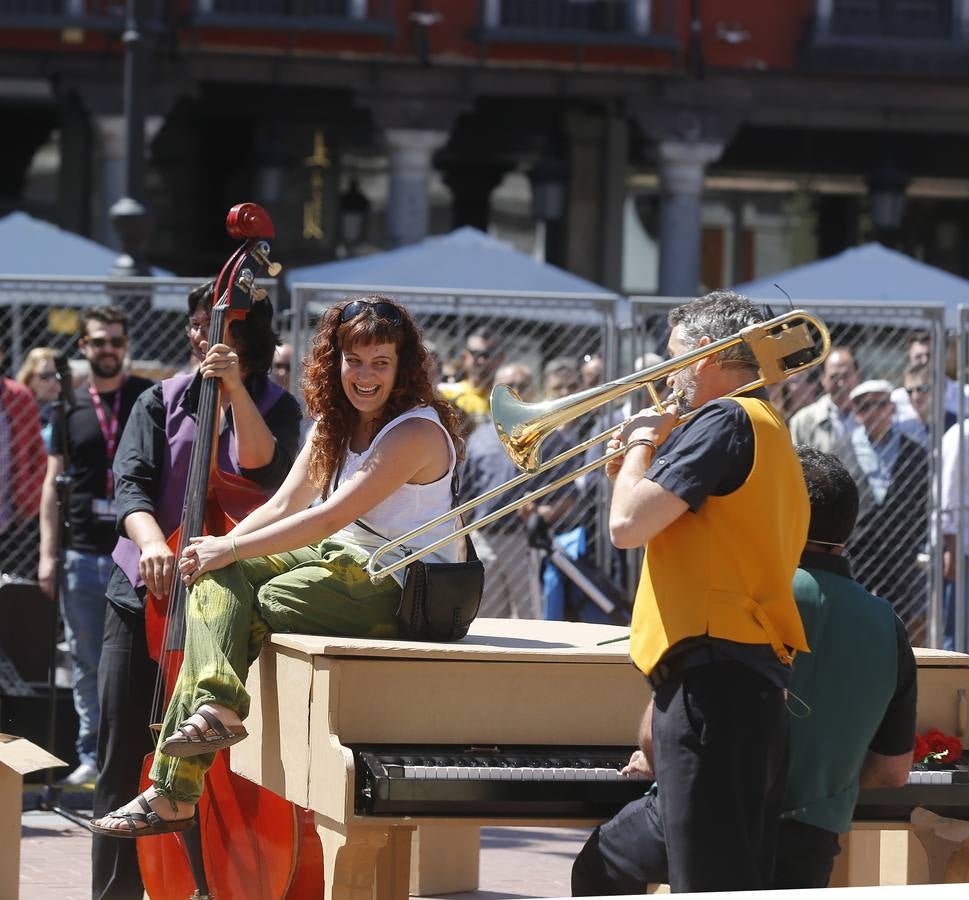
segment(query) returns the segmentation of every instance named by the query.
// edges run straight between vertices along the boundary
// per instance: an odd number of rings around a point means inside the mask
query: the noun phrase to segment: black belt
[[[720,663],[729,661],[729,657],[711,646],[702,644],[692,648],[680,651],[662,659],[646,677],[654,692],[670,678],[692,668],[713,663]]]

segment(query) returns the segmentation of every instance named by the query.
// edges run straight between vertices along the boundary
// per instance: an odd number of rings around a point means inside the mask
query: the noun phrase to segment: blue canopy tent
[[[944,304],[947,327],[958,326],[958,305],[969,304],[969,281],[940,269],[928,265],[876,243],[848,249],[835,256],[800,266],[743,284],[737,285],[735,289],[753,299],[769,302],[778,313],[788,303],[776,284],[789,294],[795,306],[813,301],[873,301],[916,304],[939,303]]]
[[[394,288],[463,289],[516,292],[520,295],[531,292],[594,295],[611,298],[616,296],[600,286],[516,250],[509,244],[472,227],[462,227],[446,235],[426,238],[421,242],[383,253],[292,269],[287,274],[287,284],[342,284],[356,286],[382,286],[387,292]]]
[[[15,211],[0,219],[0,276],[79,276],[108,277],[119,256],[119,252],[20,211]],[[170,272],[152,267],[152,275],[158,277],[171,276]]]

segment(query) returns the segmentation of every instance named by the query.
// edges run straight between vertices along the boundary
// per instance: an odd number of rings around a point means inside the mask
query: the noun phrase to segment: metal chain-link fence
[[[568,394],[617,375],[617,296],[394,289],[339,285],[296,285],[292,291],[292,331],[296,360],[306,353],[318,318],[329,306],[346,298],[379,293],[399,301],[415,316],[437,361],[441,392],[462,412],[467,444],[467,459],[461,469],[460,500],[476,497],[519,473],[499,445],[490,417],[489,392],[494,381],[517,385],[524,400],[538,401]],[[556,566],[545,564],[543,582],[538,570],[549,549],[529,548],[529,522],[514,512],[477,533],[474,540],[487,572],[481,615],[510,615],[559,618],[598,615]],[[598,470],[538,501],[530,524],[534,544],[545,524],[558,552],[577,558],[588,574],[621,580],[621,558],[611,550],[607,533],[608,485]],[[611,423],[608,412],[582,419],[548,436],[542,448],[546,460]],[[580,457],[471,512],[470,521],[579,466],[584,458]],[[617,614],[621,618],[627,595],[620,591]],[[589,452],[599,456],[601,447]]]
[[[771,391],[774,400],[800,439],[839,453],[860,484],[863,508],[850,546],[855,573],[864,584],[893,603],[918,644],[941,646],[947,634],[957,647],[966,647],[967,562],[964,554],[952,554],[943,579],[943,530],[969,552],[969,516],[964,502],[943,507],[943,433],[959,413],[964,419],[969,402],[956,388],[954,350],[962,376],[969,370],[969,348],[946,345],[943,311],[939,305],[856,303],[802,303],[828,323],[835,347],[855,363],[856,372],[834,372],[836,359]],[[665,353],[668,310],[682,300],[661,298],[633,299],[633,327],[619,363],[618,297],[607,295],[561,295],[395,290],[387,292],[414,313],[437,360],[443,390],[464,413],[469,458],[462,468],[461,499],[479,495],[517,473],[494,438],[486,399],[493,379],[518,385],[526,400],[538,401],[623,375],[646,353]],[[71,352],[76,346],[79,310],[112,302],[129,310],[130,370],[158,379],[189,365],[185,297],[201,279],[0,279],[0,340],[7,376],[15,377],[32,348]],[[550,565],[543,585],[537,570],[548,549],[530,549],[525,519],[514,513],[482,533],[476,542],[490,569],[483,614],[595,616],[595,611],[577,609],[586,598]],[[561,550],[622,587],[616,592],[620,605],[629,602],[638,569],[610,547],[607,528],[608,486],[599,470],[536,504]],[[285,335],[294,345],[293,392],[299,397],[299,368],[321,311],[341,299],[375,292],[365,286],[296,285]],[[0,572],[30,577],[36,575],[37,517],[20,514],[0,532]],[[620,420],[619,409],[599,411],[549,436],[543,455],[545,459]],[[859,382],[886,379],[893,388],[891,408],[846,396]],[[969,487],[969,460],[952,468],[956,496],[964,498]],[[44,456],[27,459],[5,461],[12,478],[22,477],[13,466],[45,467]],[[526,487],[546,483],[584,461],[578,458]],[[38,415],[44,406],[42,378],[26,379],[38,398]],[[523,487],[486,505],[476,515],[521,496]],[[885,449],[879,435],[888,411],[891,439]],[[942,614],[944,589],[951,618],[948,628]],[[836,442],[820,422],[842,429]],[[969,328],[969,313],[962,311],[961,334]],[[20,435],[24,422],[7,422]]]
[[[66,353],[70,358],[75,389],[84,386],[88,364],[77,351],[80,314],[86,308],[107,305],[121,306],[128,314],[129,344],[127,366],[130,372],[158,380],[185,369],[191,360],[187,335],[187,293],[206,279],[122,278],[0,278],[0,351],[4,355],[0,370],[9,379],[20,380],[33,395],[33,402],[26,404],[12,401],[13,390],[4,392],[4,414],[0,427],[8,428],[8,459],[0,458],[0,490],[6,490],[0,517],[0,573],[27,578],[37,577],[38,537],[36,483],[46,467],[46,452],[35,439],[38,426],[47,441],[53,424],[52,402],[58,394],[58,382],[51,377],[54,367],[52,355]],[[277,289],[274,281],[260,282],[274,301]],[[30,353],[45,347],[50,353]]]
[[[795,441],[838,454],[859,485],[860,515],[848,547],[855,577],[871,591],[890,601],[908,628],[914,645],[942,646],[943,548],[938,510],[941,485],[941,446],[946,426],[955,421],[957,392],[947,377],[944,308],[937,304],[892,304],[808,301],[797,304],[825,321],[831,333],[833,350],[826,363],[769,390],[773,401],[787,421]],[[668,335],[667,314],[683,299],[633,298],[634,341],[639,353],[664,351]],[[852,399],[851,392],[867,381],[867,392]],[[777,303],[769,317],[784,311]]]

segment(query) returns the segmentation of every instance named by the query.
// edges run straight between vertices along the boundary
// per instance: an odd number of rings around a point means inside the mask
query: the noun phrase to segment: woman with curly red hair
[[[387,538],[395,538],[451,508],[452,478],[461,448],[455,416],[449,405],[435,397],[427,375],[426,355],[418,328],[406,309],[382,296],[353,299],[329,310],[320,321],[303,377],[308,413],[316,421],[293,468],[277,493],[224,537],[194,537],[179,562],[180,575],[190,587],[184,660],[164,722],[151,773],[153,786],[122,808],[90,823],[95,832],[121,837],[138,837],[188,829],[215,752],[244,738],[249,699],[243,684],[267,632],[274,631],[394,638],[401,586],[392,579],[373,586],[364,570],[369,554]],[[454,541],[435,554],[439,561],[457,561],[460,545]],[[418,545],[425,546],[453,529],[447,524],[425,534]],[[321,494],[322,504],[309,506]]]

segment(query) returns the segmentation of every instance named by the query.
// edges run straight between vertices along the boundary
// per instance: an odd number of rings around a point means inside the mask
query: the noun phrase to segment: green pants
[[[258,655],[265,636],[271,631],[296,633],[391,638],[397,635],[396,617],[401,590],[392,578],[374,586],[366,573],[367,551],[330,540],[317,545],[278,555],[244,560],[201,577],[189,592],[186,613],[186,639],[183,662],[163,724],[159,744],[203,704],[214,703],[233,709],[243,719],[248,715],[250,699],[244,687],[248,668]],[[213,753],[182,759],[156,752],[150,776],[158,792],[177,800],[196,802],[203,792],[205,774],[215,758]]]

